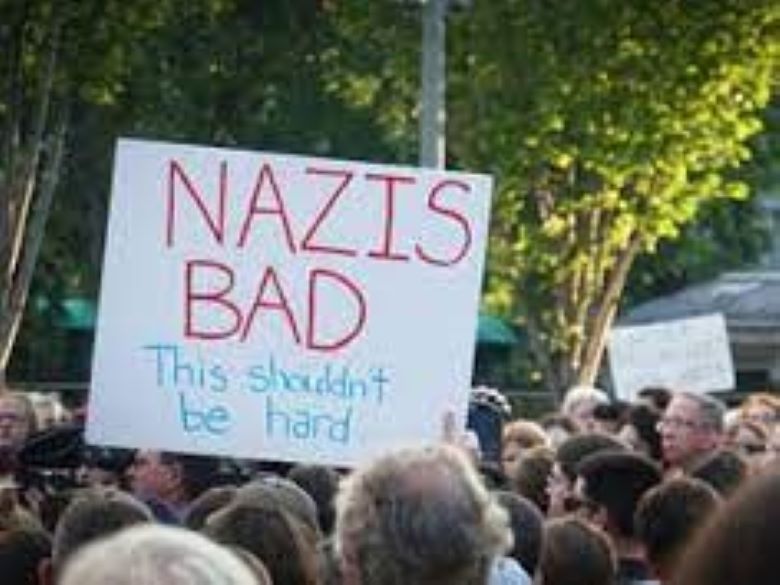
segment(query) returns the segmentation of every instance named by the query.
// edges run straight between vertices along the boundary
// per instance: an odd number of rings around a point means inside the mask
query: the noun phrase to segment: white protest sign
[[[725,321],[721,313],[645,325],[618,327],[612,331],[608,345],[610,368],[617,396],[626,400],[632,400],[638,391],[646,386],[662,386],[696,392],[718,391],[733,389],[735,382],[733,364]]]
[[[232,456],[351,465],[396,446],[436,440],[446,409],[465,419],[474,348],[478,303],[487,235],[492,180],[486,176],[346,161],[120,139],[116,150],[111,206],[100,301],[87,432],[90,443]]]

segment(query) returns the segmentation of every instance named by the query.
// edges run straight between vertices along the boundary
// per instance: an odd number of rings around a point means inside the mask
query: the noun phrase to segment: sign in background
[[[609,359],[613,383],[618,397],[627,400],[632,400],[640,389],[649,386],[661,386],[694,392],[704,392],[730,390],[734,388],[735,381],[733,365],[725,321],[721,313],[646,325],[620,327],[613,330],[608,343]]]
[[[121,139],[116,148],[111,207],[100,300],[87,433],[90,443],[223,455],[351,465],[396,446],[433,440],[440,434],[442,415],[448,409],[465,419],[472,364],[492,183],[486,176],[365,163]]]

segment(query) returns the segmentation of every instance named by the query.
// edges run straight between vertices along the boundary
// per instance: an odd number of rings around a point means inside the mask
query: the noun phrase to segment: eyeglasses
[[[767,451],[767,446],[763,444],[744,444],[736,446],[740,451],[747,455],[754,455],[764,453]]]
[[[679,417],[670,416],[668,417],[662,417],[658,422],[658,427],[676,428],[680,429],[681,428],[693,430],[703,428],[703,426],[700,422],[681,418]]]

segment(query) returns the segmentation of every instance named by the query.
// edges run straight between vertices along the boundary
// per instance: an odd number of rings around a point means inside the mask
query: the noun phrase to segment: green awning
[[[97,309],[95,301],[82,297],[72,297],[62,300],[59,304],[59,308],[54,319],[54,324],[59,327],[70,330],[80,330],[84,331],[94,329],[96,324]],[[49,311],[50,304],[49,300],[41,297],[35,300],[35,309],[40,312]]]
[[[511,326],[505,321],[495,316],[483,313],[480,313],[478,318],[477,343],[499,345],[514,345],[518,344],[519,340],[517,335]]]
[[[95,302],[84,298],[70,298],[64,300],[61,304],[63,313],[57,324],[66,329],[79,330],[90,330],[95,328],[97,312]]]

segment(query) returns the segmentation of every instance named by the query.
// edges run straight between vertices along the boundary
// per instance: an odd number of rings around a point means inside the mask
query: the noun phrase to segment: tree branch
[[[8,298],[8,304],[2,316],[0,327],[0,374],[4,376],[21,322],[37,260],[45,232],[45,228],[61,172],[67,126],[67,113],[64,113],[51,139],[50,150],[44,163],[45,169],[25,233],[24,244],[21,248],[19,263]]]
[[[578,382],[585,384],[594,384],[606,344],[607,333],[613,322],[617,307],[631,267],[640,249],[641,239],[639,232],[635,231],[627,245],[621,252],[613,269],[608,275],[606,288],[601,300],[597,305],[594,317],[591,321],[592,325],[586,333],[587,341],[587,347],[583,364],[578,376]]]

